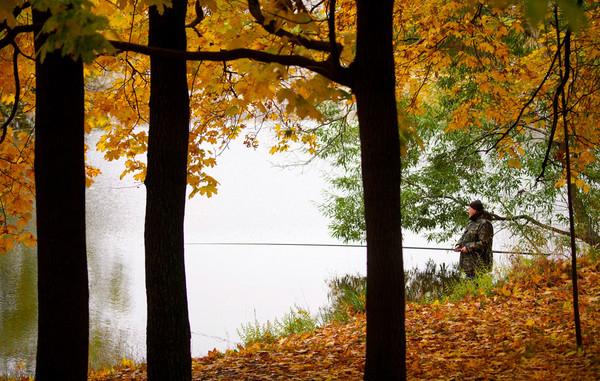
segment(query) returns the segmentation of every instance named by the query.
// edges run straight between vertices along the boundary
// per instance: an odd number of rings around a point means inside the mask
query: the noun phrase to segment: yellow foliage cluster
[[[446,131],[467,130],[496,137],[499,157],[508,156],[510,167],[521,168],[519,157],[523,152],[522,142],[549,136],[555,114],[561,116],[564,109],[568,111],[567,124],[570,136],[576,137],[571,143],[574,183],[587,192],[589,187],[580,175],[585,172],[588,165],[596,161],[596,147],[600,144],[595,111],[599,107],[598,86],[598,23],[599,11],[597,5],[591,5],[586,12],[588,23],[572,35],[570,62],[573,69],[566,87],[568,95],[564,105],[560,101],[555,111],[552,102],[564,74],[564,39],[566,31],[563,15],[560,33],[552,26],[554,16],[549,12],[547,21],[536,27],[530,25],[520,2],[499,9],[500,3],[492,1],[462,2],[449,2],[433,0],[425,2],[402,2],[398,7],[396,23],[399,27],[396,44],[398,96],[410,99],[409,109],[412,114],[422,113],[422,105],[439,99],[443,92],[437,84],[455,70],[464,73],[462,77],[452,77],[455,81],[450,90],[461,102],[449,118]],[[556,121],[554,141],[558,146],[564,142],[563,127],[565,120],[560,116]],[[470,94],[469,98],[461,98],[464,93]],[[564,184],[563,179],[557,186]]]
[[[6,139],[0,147],[0,208],[1,212],[0,217],[0,254],[12,250],[16,243],[22,243],[29,247],[35,245],[36,239],[28,229],[34,208],[35,191],[33,185],[34,174],[33,169],[33,141],[28,133],[15,133],[9,128]]]

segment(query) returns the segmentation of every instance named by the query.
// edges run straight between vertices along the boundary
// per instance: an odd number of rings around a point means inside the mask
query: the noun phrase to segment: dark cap
[[[473,201],[468,205],[472,208],[477,211],[482,211],[484,208],[482,203],[480,200],[476,200],[474,201]]]

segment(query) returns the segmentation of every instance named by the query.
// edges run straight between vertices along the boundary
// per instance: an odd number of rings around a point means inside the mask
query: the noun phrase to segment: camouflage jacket
[[[457,244],[462,247],[466,247],[467,253],[460,252],[460,266],[463,271],[469,275],[473,275],[479,270],[483,270],[487,271],[491,270],[493,262],[492,246],[493,240],[493,227],[490,221],[491,217],[486,210],[481,212],[477,212],[471,216],[463,234]]]

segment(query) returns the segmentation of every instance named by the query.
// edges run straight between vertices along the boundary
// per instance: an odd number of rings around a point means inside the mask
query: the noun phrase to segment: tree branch
[[[277,63],[288,66],[297,66],[309,69],[325,77],[342,85],[351,87],[351,78],[348,70],[344,68],[335,69],[331,63],[327,61],[315,61],[306,57],[295,55],[278,55],[250,49],[236,49],[211,52],[201,51],[192,52],[152,47],[127,42],[110,40],[109,42],[119,51],[129,51],[160,58],[177,60],[200,61],[228,61],[240,59],[249,59],[265,63]]]
[[[331,54],[329,58],[335,67],[340,67],[339,61],[340,53],[336,41],[335,20],[335,16],[336,0],[330,0],[329,14],[328,19],[329,36],[330,48]]]
[[[469,204],[457,198],[450,196],[439,196],[429,193],[418,184],[415,183],[403,177],[401,181],[418,189],[421,191],[426,198],[434,199],[445,198],[443,199],[448,199],[455,202],[456,203],[463,206],[467,206]]]
[[[536,184],[543,177],[549,158],[556,129],[558,122],[558,108],[559,96],[564,93],[564,89],[568,80],[568,76],[563,77],[561,73],[561,80],[557,88],[552,101],[553,117],[549,140],[544,159],[542,164],[540,173],[536,179]],[[558,25],[557,11],[555,7],[555,15],[557,34],[557,49],[555,57],[560,57],[562,47],[570,36],[570,30],[567,31],[564,39],[560,42],[560,33]],[[559,61],[559,68],[560,66],[560,59]]]
[[[196,0],[195,5],[196,18],[191,22],[185,25],[186,28],[191,28],[195,29],[195,28],[204,18],[204,13],[202,8],[199,2],[199,0]]]
[[[16,115],[18,108],[20,96],[20,83],[18,69],[18,61],[19,49],[13,41],[13,46],[14,50],[13,55],[13,67],[14,71],[15,91],[15,96],[13,105],[11,113],[7,119],[0,128],[2,132],[0,139],[0,144],[4,142],[7,134],[8,126],[13,120]]]
[[[261,10],[259,0],[248,0],[248,8],[250,13],[261,26],[269,33],[277,36],[286,38],[293,42],[303,46],[309,49],[325,52],[331,52],[331,41],[320,41],[314,40],[298,35],[292,33],[284,29],[277,27],[274,20],[267,23],[265,18]]]
[[[7,46],[13,43],[16,36],[21,33],[33,32],[37,30],[38,26],[34,24],[28,25],[20,25],[13,28],[8,28],[6,36],[0,40],[0,50]]]
[[[513,221],[524,220],[534,225],[553,232],[566,236],[570,236],[569,232],[538,221],[530,216],[526,215],[519,215],[510,217],[506,217],[502,216],[492,213],[490,213],[493,219],[499,221]]]
[[[569,231],[557,228],[539,221],[530,216],[526,215],[520,215],[509,217],[501,216],[490,212],[493,220],[502,221],[514,221],[523,220],[536,226],[549,231],[566,236],[567,237],[571,237],[571,233]],[[599,236],[594,232],[594,234],[587,233],[582,235],[575,233],[575,237],[592,246],[596,245],[600,242],[597,240]]]
[[[542,81],[536,89],[529,99],[521,109],[518,116],[514,122],[501,136],[486,152],[487,154],[498,145],[510,132],[512,130],[517,126],[521,119],[523,115],[525,110],[535,99],[538,93],[550,76],[550,75],[558,56],[558,50],[553,58],[552,62],[544,77]],[[560,46],[558,48],[560,51]],[[550,153],[548,151],[547,155]],[[554,130],[554,125],[553,130]]]

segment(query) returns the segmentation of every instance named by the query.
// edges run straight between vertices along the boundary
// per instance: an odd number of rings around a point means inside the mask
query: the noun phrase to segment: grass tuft
[[[315,331],[319,326],[317,318],[312,317],[308,309],[296,306],[290,308],[290,312],[280,319],[276,319],[272,322],[268,320],[262,324],[255,318],[254,323],[247,323],[239,328],[237,332],[246,348],[256,343],[267,344],[272,344],[278,341],[281,337],[290,336],[290,335]]]

